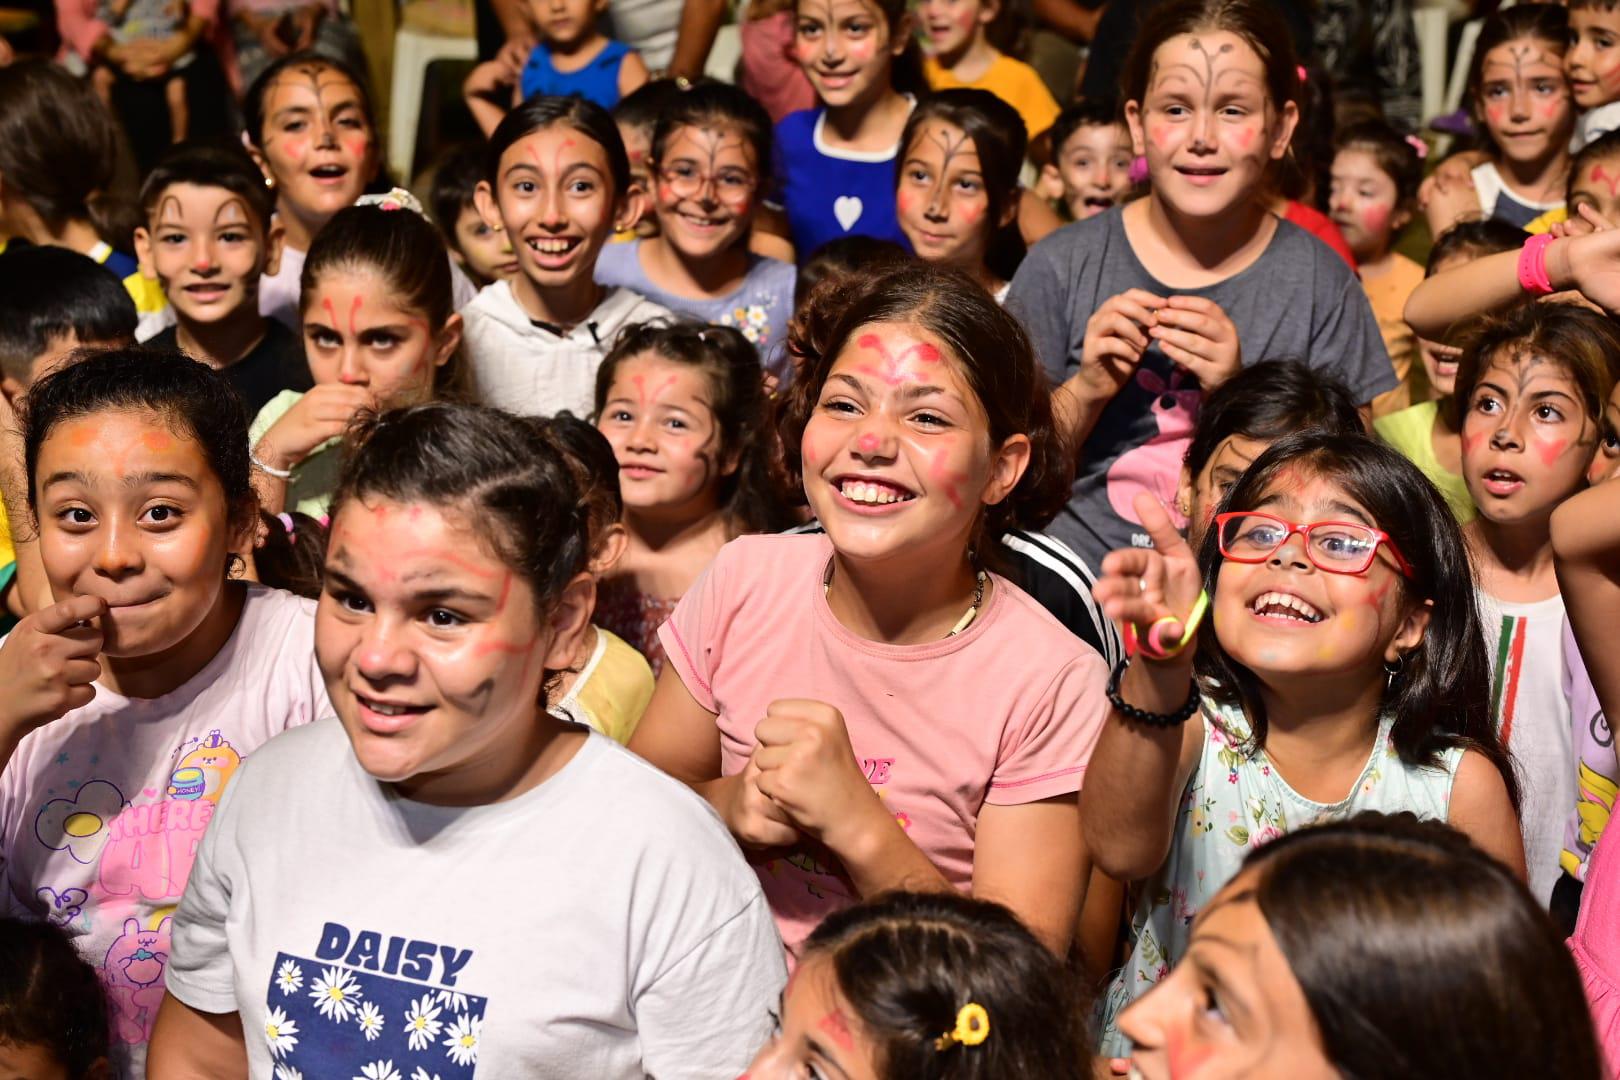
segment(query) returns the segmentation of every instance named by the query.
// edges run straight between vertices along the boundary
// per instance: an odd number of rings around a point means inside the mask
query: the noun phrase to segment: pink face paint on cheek
[[[348,156],[357,163],[363,161],[369,153],[372,141],[366,136],[357,136],[343,140],[342,143]]]
[[[848,1028],[845,1018],[840,1010],[835,1009],[820,1020],[817,1024],[817,1029],[827,1033],[839,1047],[847,1052],[853,1050],[854,1040]]]
[[[903,214],[911,215],[914,205],[914,198],[911,192],[907,191],[902,191],[897,194],[896,202],[898,210]]]
[[[959,486],[968,478],[963,474],[957,473],[950,468],[947,462],[950,454],[950,448],[942,447],[934,452],[929,461],[930,475],[941,487],[945,495],[955,508],[959,510],[964,507],[964,500]]]
[[[1253,147],[1257,134],[1255,129],[1248,127],[1243,127],[1233,132],[1233,138],[1240,150],[1247,152]]]
[[[1551,467],[1564,453],[1569,445],[1569,441],[1565,439],[1550,439],[1545,441],[1537,440],[1534,445],[1538,455],[1544,465]]]
[[[1462,450],[1465,457],[1473,454],[1482,441],[1486,439],[1488,432],[1478,431],[1471,433],[1465,430],[1461,437]]]
[[[852,43],[847,47],[847,55],[855,64],[863,66],[871,61],[876,54],[876,44],[869,39],[860,42]]]
[[[1167,124],[1148,124],[1146,132],[1149,140],[1159,151],[1165,151],[1175,138],[1174,128]]]
[[[961,217],[964,224],[971,225],[975,225],[984,218],[985,207],[979,206],[968,206],[961,209]]]
[[[1380,234],[1386,229],[1390,220],[1390,210],[1382,206],[1373,206],[1364,211],[1362,218],[1362,226],[1369,234]]]
[[[1212,1056],[1215,1048],[1207,1046],[1195,1049],[1186,1047],[1184,1037],[1176,1032],[1166,1038],[1166,1052],[1171,1080],[1189,1080]]]
[[[1493,126],[1501,127],[1506,125],[1508,109],[1502,105],[1489,105],[1485,111],[1487,119]]]

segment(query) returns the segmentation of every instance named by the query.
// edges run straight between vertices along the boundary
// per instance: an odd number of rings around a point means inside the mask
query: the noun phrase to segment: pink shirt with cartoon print
[[[822,580],[833,549],[825,535],[744,536],[727,544],[659,631],[668,659],[696,701],[718,716],[724,776],[741,772],[756,745],[753,732],[770,702],[791,697],[818,700],[839,708],[863,771],[910,836],[953,885],[966,892],[971,886],[977,818],[983,804],[1020,805],[1078,791],[1106,714],[1106,671],[1102,659],[1016,586],[997,575],[986,607],[962,633],[929,644],[898,646],[864,640],[839,623],[826,604]],[[829,853],[806,845],[780,857],[753,861],[785,942],[792,952],[824,916],[854,901],[850,885]]]
[[[157,699],[128,699],[97,685],[94,701],[25,736],[0,778],[0,904],[8,914],[51,921],[65,929],[101,976],[109,997],[115,1065],[120,1076],[143,1077],[145,1048],[163,993],[172,915],[181,897],[200,841],[222,792],[243,758],[278,733],[332,712],[313,652],[314,601],[250,584],[237,627],[217,655],[185,685]],[[289,797],[319,798],[319,792],[288,792]]]

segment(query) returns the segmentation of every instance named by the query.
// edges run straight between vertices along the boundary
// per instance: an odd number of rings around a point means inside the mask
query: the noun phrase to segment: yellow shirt
[[[3,500],[0,500],[0,598],[11,587],[15,579],[16,567],[16,559]],[[0,632],[8,631],[15,620],[10,617],[7,606],[0,601]]]
[[[1426,397],[1428,389],[1415,334],[1403,318],[1404,307],[1411,294],[1424,278],[1424,268],[1414,261],[1398,253],[1393,256],[1390,270],[1371,278],[1362,269],[1362,284],[1374,313],[1400,385],[1390,391],[1375,398],[1372,403],[1373,417],[1379,417],[1404,409]]]
[[[928,58],[924,65],[925,76],[933,91],[964,87],[986,90],[995,94],[1014,108],[1022,118],[1031,141],[1048,130],[1060,112],[1060,108],[1041,78],[1031,66],[1000,53],[980,79],[971,83],[962,82],[933,58]]]
[[[587,725],[623,745],[627,744],[651,698],[655,685],[650,666],[640,653],[612,633],[596,627],[597,643],[568,693],[548,710],[554,715]]]
[[[1463,477],[1448,471],[1440,462],[1433,448],[1432,431],[1437,420],[1439,402],[1427,401],[1398,412],[1381,417],[1374,421],[1375,434],[1414,463],[1437,487],[1460,524],[1465,525],[1478,514]]]
[[[1568,220],[1571,216],[1567,206],[1559,206],[1539,216],[1525,226],[1525,231],[1534,234],[1540,234],[1548,232],[1553,225]]]

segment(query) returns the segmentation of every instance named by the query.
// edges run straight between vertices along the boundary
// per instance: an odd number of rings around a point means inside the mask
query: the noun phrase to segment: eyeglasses
[[[1385,546],[1405,577],[1412,578],[1415,572],[1387,533],[1359,523],[1332,521],[1295,524],[1268,514],[1254,512],[1226,512],[1215,517],[1219,551],[1223,557],[1240,563],[1260,563],[1266,561],[1296,533],[1304,537],[1306,557],[1317,568],[1330,573],[1359,574],[1369,569],[1381,544]]]
[[[716,201],[729,205],[741,204],[751,196],[757,185],[757,178],[745,172],[727,170],[712,175],[678,164],[660,171],[660,175],[669,189],[677,198],[690,199],[699,197],[711,183]]]

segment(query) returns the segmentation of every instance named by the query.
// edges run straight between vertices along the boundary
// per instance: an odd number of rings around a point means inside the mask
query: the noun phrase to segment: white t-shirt
[[[0,892],[8,913],[52,921],[73,936],[81,953],[100,973],[109,995],[115,1059],[123,1076],[142,1077],[145,1047],[163,994],[172,915],[180,898],[205,828],[243,758],[283,730],[332,712],[313,654],[313,602],[284,592],[249,584],[238,626],[214,658],[181,688],[156,699],[129,699],[98,685],[94,701],[25,736],[0,778]]]
[[[699,796],[594,732],[568,763],[543,784],[506,802],[476,807],[441,807],[407,800],[363,771],[336,720],[311,725],[273,742],[242,769],[207,834],[176,920],[169,990],[196,1010],[240,1013],[253,1078],[482,1078],[708,1078],[737,1076],[769,1034],[769,1016],[785,981],[784,955],[760,886],[718,818]]]
[[[1620,102],[1610,102],[1583,112],[1577,119],[1570,147],[1571,154],[1577,153],[1585,146],[1611,131],[1620,128]]]
[[[1563,668],[1562,629],[1566,612],[1560,596],[1529,604],[1501,602],[1480,591],[1478,602],[1491,667],[1493,715],[1504,743],[1513,756],[1521,791],[1521,824],[1531,891],[1546,906],[1559,875],[1564,826],[1577,798],[1576,765],[1572,743],[1571,708],[1562,686]]]
[[[520,414],[550,416],[566,409],[582,419],[593,413],[596,373],[619,332],[626,326],[658,319],[673,319],[672,312],[626,288],[611,288],[588,318],[562,336],[535,324],[514,296],[509,282],[502,280],[485,287],[463,311],[465,352],[472,365],[477,392],[482,402]]]

